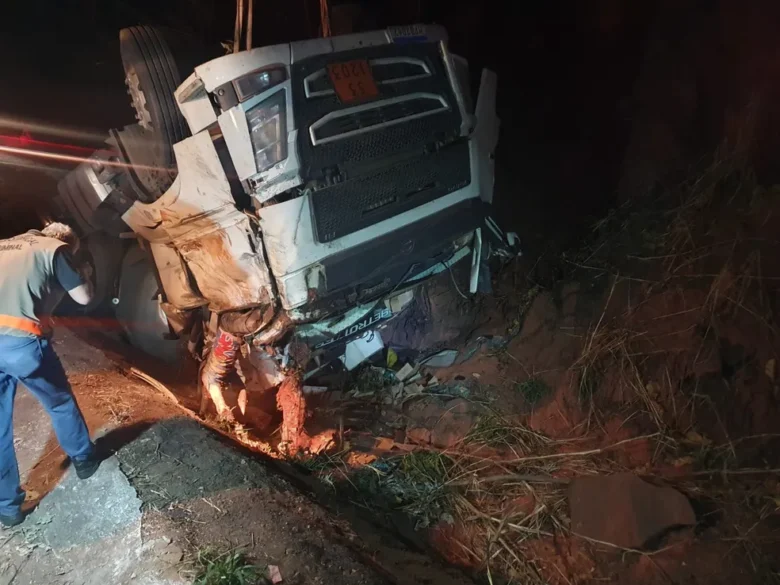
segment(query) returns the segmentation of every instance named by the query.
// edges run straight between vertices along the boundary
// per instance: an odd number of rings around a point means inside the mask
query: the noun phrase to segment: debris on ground
[[[453,365],[458,357],[460,351],[453,349],[446,349],[448,350],[443,350],[433,355],[428,357],[421,361],[421,365],[431,368],[445,368]]]
[[[278,566],[274,565],[268,565],[268,578],[271,582],[271,583],[275,585],[283,582],[283,578],[280,570]]]
[[[395,373],[396,378],[401,382],[404,382],[415,374],[417,370],[411,363],[406,363],[400,370]]]

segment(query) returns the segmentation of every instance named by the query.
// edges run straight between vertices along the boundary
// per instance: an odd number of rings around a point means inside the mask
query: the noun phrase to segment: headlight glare
[[[282,161],[287,158],[286,107],[286,95],[284,90],[277,92],[262,102],[247,111],[247,120],[257,168],[257,172],[261,172]]]

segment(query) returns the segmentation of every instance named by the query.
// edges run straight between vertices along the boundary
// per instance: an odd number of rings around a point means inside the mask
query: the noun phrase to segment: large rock
[[[582,536],[612,544],[619,547],[637,549],[653,546],[657,540],[671,529],[694,525],[696,521],[694,512],[688,499],[681,493],[671,488],[654,486],[629,473],[623,473],[607,476],[580,477],[571,482],[569,493],[572,532]]]

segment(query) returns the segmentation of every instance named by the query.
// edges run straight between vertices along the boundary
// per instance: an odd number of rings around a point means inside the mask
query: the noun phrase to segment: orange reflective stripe
[[[0,315],[0,327],[6,327],[22,331],[38,336],[43,336],[44,332],[40,324],[29,319],[10,316],[8,315]]]

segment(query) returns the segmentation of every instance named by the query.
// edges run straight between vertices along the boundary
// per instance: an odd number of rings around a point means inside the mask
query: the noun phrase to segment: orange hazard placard
[[[380,94],[374,80],[372,72],[367,60],[355,60],[346,62],[329,64],[328,69],[329,76],[339,100],[344,103],[373,98]]]

